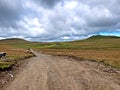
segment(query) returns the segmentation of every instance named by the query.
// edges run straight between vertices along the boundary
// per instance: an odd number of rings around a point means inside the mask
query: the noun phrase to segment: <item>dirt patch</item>
[[[0,70],[0,90],[2,90],[2,88],[7,86],[9,83],[13,81],[18,73],[24,69],[25,66],[26,68],[26,66],[29,61],[28,59],[23,59],[25,60],[20,60],[15,63],[14,65],[9,68],[5,70]]]

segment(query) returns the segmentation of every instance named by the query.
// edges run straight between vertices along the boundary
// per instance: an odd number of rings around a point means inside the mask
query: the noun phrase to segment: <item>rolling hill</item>
[[[29,43],[29,41],[23,39],[17,38],[10,38],[8,39],[4,39],[0,40],[0,43],[3,44],[10,44],[23,43]]]
[[[6,39],[0,40],[0,44],[5,45],[3,44],[8,45],[21,48],[29,48],[42,49],[40,48],[47,49],[85,49],[89,50],[94,49],[98,50],[99,49],[116,49],[120,48],[120,37],[112,36],[108,36],[94,35],[96,36],[92,36],[86,39],[82,40],[73,41],[69,42],[43,42],[45,43],[41,42],[33,42],[27,41],[23,39],[14,38],[8,39]]]

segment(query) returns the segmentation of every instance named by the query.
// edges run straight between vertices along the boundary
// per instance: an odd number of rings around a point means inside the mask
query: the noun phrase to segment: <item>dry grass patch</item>
[[[108,64],[114,67],[120,68],[120,50],[77,50],[63,49],[42,49],[39,51],[43,51],[41,52],[54,55],[62,55],[71,56],[75,56],[75,57],[84,59],[98,61],[98,62],[102,62],[107,65]]]
[[[0,59],[0,69],[4,69],[8,68],[12,65],[18,60],[24,59],[30,57],[34,55],[30,53],[29,53],[24,49],[20,49],[11,47],[6,45],[0,45],[0,52],[6,52],[7,54],[5,60],[4,59]]]

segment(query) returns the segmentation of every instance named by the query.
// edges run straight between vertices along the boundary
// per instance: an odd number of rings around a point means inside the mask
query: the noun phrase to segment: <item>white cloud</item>
[[[77,1],[73,1],[69,2],[69,1],[65,3],[65,8],[72,9],[76,7],[78,3]]]
[[[29,17],[24,17],[24,19],[19,22],[18,21],[18,25],[22,27],[23,29],[24,27],[25,32],[24,30],[24,34],[26,34],[28,36],[34,36],[35,37],[40,35],[44,33],[45,33],[44,27],[43,29],[41,22],[40,24],[40,20],[36,17],[33,18]]]

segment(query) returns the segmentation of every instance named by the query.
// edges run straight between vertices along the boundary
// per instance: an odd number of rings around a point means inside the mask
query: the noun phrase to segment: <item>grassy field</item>
[[[15,48],[7,45],[0,45],[0,52],[6,52],[7,54],[5,58],[4,59],[0,59],[0,69],[6,69],[10,67],[18,60],[24,59],[29,57],[34,56],[30,53],[29,53],[24,49]]]
[[[88,39],[75,41],[69,42],[54,42],[50,43],[48,42],[42,43],[34,42],[30,42],[20,39],[9,39],[0,41],[1,46],[2,45],[6,45],[6,44],[13,47],[25,49],[30,48],[32,48],[38,51],[43,51],[41,52],[46,53],[54,55],[60,55],[73,56],[82,59],[92,60],[100,62],[102,62],[107,65],[111,65],[112,66],[120,69],[120,37],[108,36],[93,36],[89,38]]]

